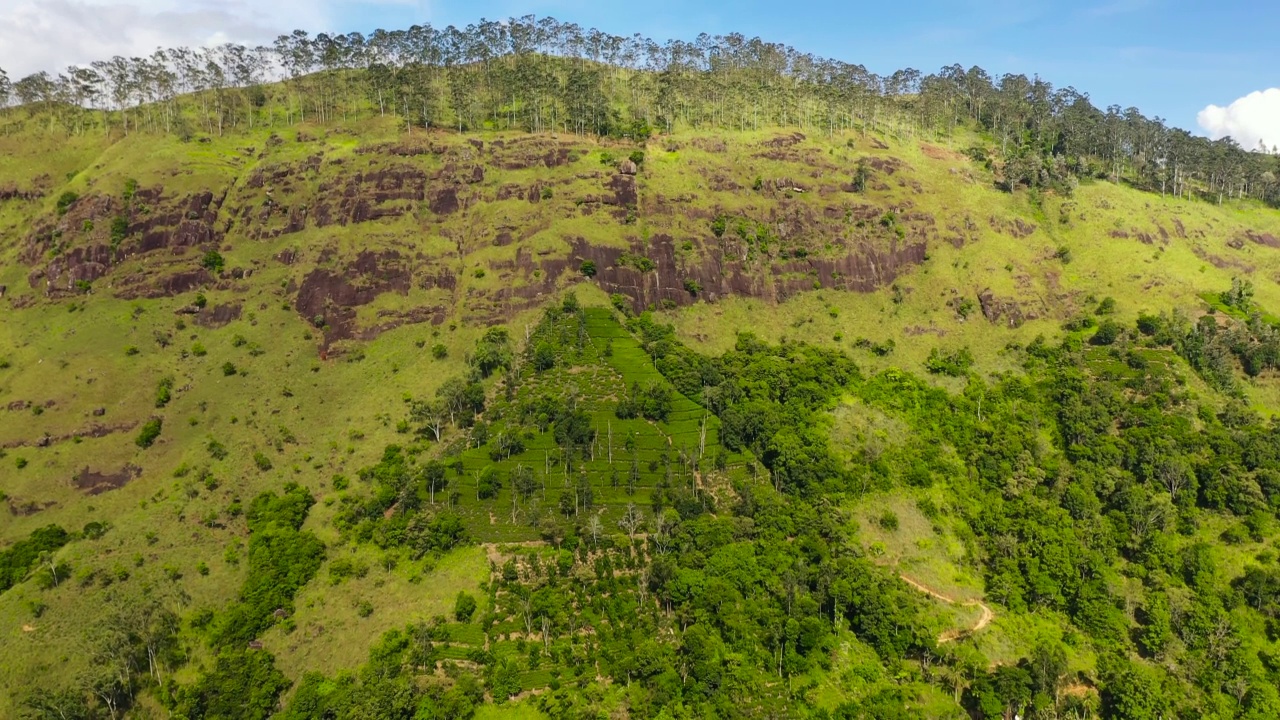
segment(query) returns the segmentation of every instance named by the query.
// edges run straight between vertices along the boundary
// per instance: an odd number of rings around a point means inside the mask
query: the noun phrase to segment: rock
[[[100,417],[106,415],[106,410],[103,406],[98,408],[95,408],[92,412],[93,417]]]
[[[52,443],[52,436],[46,434],[37,441],[36,446],[42,448],[49,447]]]
[[[638,172],[638,165],[629,159],[625,159],[619,166],[619,173],[626,175],[636,175]]]

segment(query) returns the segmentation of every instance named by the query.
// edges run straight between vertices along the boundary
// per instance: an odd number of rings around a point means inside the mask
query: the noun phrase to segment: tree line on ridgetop
[[[300,30],[278,37],[271,46],[157,49],[150,57],[116,57],[52,74],[42,71],[12,82],[0,68],[0,110],[16,102],[30,114],[0,113],[0,133],[33,124],[52,132],[81,133],[97,127],[107,130],[219,134],[244,127],[311,120],[322,123],[373,113],[401,119],[407,131],[428,127],[515,129],[645,138],[653,129],[794,127],[819,132],[875,129],[897,137],[939,136],[971,124],[988,133],[995,152],[975,147],[971,155],[999,170],[1004,187],[1068,187],[1077,176],[1124,179],[1156,192],[1215,200],[1249,197],[1280,206],[1280,156],[1264,147],[1244,150],[1231,137],[1211,142],[1130,107],[1096,108],[1086,93],[1016,73],[995,77],[978,67],[947,66],[930,75],[910,68],[879,76],[864,67],[735,33],[659,43],[638,34],[624,37],[532,15],[505,21],[482,20],[465,28],[416,25],[408,29],[314,36]]]

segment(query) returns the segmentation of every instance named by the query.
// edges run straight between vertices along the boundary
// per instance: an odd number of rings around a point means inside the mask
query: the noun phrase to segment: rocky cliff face
[[[291,273],[287,287],[299,316],[324,331],[324,347],[341,340],[368,338],[402,323],[442,322],[455,313],[470,322],[496,323],[575,282],[593,281],[607,292],[625,296],[636,311],[745,295],[777,301],[816,287],[866,292],[893,282],[905,269],[924,261],[933,241],[964,242],[963,230],[941,239],[934,218],[914,207],[920,184],[903,179],[900,159],[874,156],[865,166],[867,187],[853,188],[850,163],[835,161],[796,132],[730,150],[724,142],[703,139],[648,149],[649,162],[625,157],[631,148],[602,146],[584,140],[530,135],[483,141],[442,133],[356,147],[300,134],[291,143],[273,135],[262,149],[241,148],[233,171],[183,177],[180,191],[159,178],[138,178],[136,190],[122,194],[104,182],[58,211],[35,215],[20,252],[32,290],[52,298],[103,290],[123,298],[172,296],[205,288],[235,289],[266,267],[286,266]],[[359,310],[390,293],[406,298],[401,306],[361,314]],[[228,258],[222,267],[204,260],[212,250]],[[424,305],[406,299],[426,290],[434,302]],[[583,275],[584,262],[595,269],[590,280]],[[262,260],[259,248],[267,248],[274,261]],[[36,201],[11,192],[13,201]]]

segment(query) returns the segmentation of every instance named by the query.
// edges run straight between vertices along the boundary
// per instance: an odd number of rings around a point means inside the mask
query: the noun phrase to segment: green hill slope
[[[204,717],[238,687],[278,688],[261,705],[304,717],[322,707],[361,717],[389,681],[441,718],[516,695],[518,711],[747,716],[823,710],[876,718],[891,705],[926,717],[995,716],[1008,707],[1115,708],[1185,685],[1162,701],[1215,718],[1268,711],[1274,679],[1275,430],[1263,418],[1280,409],[1274,312],[1280,309],[1280,212],[1250,202],[1181,200],[1102,181],[1083,181],[1068,195],[997,191],[993,174],[958,151],[982,138],[928,143],[854,132],[814,138],[791,131],[668,134],[639,145],[562,134],[416,132],[373,120],[192,139],[136,134],[118,141],[82,135],[60,143],[30,131],[0,138],[0,305],[0,550],[1,717],[39,703]],[[454,615],[458,592],[479,600],[473,614]],[[980,599],[994,611],[991,625],[973,629]],[[898,573],[937,592],[929,597],[894,579]]]

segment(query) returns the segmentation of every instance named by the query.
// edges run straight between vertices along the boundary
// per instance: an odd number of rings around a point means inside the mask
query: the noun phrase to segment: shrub
[[[448,355],[448,349],[443,343],[437,343],[432,346],[431,351],[432,357],[437,360],[444,360]]]
[[[538,343],[533,354],[533,364],[536,371],[541,372],[551,369],[555,365],[556,357],[554,347],[548,342],[544,341]]]
[[[639,167],[643,166],[645,158],[645,153],[640,150],[636,150],[630,153],[629,158],[633,163]]]
[[[155,404],[156,408],[162,408],[166,406],[171,399],[172,388],[175,380],[170,376],[166,376],[159,381],[157,388]]]
[[[78,194],[72,191],[66,191],[59,196],[56,202],[56,210],[59,215],[64,215],[69,209],[79,198]]]
[[[217,274],[221,272],[225,265],[225,259],[215,250],[209,250],[203,257],[200,265],[213,274]]]
[[[1251,281],[1232,278],[1232,288],[1219,294],[1221,302],[1228,307],[1247,312],[1252,305],[1254,290]]]
[[[877,524],[883,529],[890,531],[896,531],[899,527],[899,519],[895,512],[891,510],[885,510],[877,519]]]
[[[477,493],[479,499],[488,499],[496,497],[499,491],[502,487],[502,483],[493,465],[487,467],[482,471],[478,480]]]
[[[228,361],[222,365],[222,372],[224,376],[233,376],[237,374],[238,370],[236,366],[232,362]]]
[[[128,234],[129,226],[128,218],[124,216],[117,216],[113,218],[110,228],[110,243],[112,248],[118,248]]]
[[[272,469],[273,465],[269,457],[268,457],[263,453],[259,451],[254,453],[253,459],[255,464],[260,471],[268,471]]]
[[[1121,329],[1118,323],[1108,317],[1100,323],[1097,330],[1089,341],[1095,345],[1111,345],[1118,339]]]
[[[1116,300],[1112,297],[1108,296],[1103,299],[1096,308],[1095,313],[1097,315],[1106,315],[1113,314],[1116,310]]]
[[[152,446],[160,434],[162,429],[162,420],[159,418],[153,418],[144,424],[135,441],[136,445],[141,448],[146,449]]]
[[[950,352],[944,352],[934,347],[924,365],[929,373],[940,374],[952,377],[960,377],[965,375],[973,365],[974,359],[970,351],[966,348]]]
[[[455,603],[454,614],[456,620],[460,622],[469,622],[475,612],[477,607],[477,603],[474,597],[464,591],[460,591],[457,596]]]
[[[207,444],[206,449],[210,456],[215,460],[224,460],[229,454],[225,446],[215,439],[210,439]]]
[[[718,238],[722,237],[727,229],[728,217],[724,214],[720,214],[712,221],[711,228],[713,235]]]
[[[1093,318],[1087,315],[1080,315],[1064,323],[1063,328],[1069,332],[1076,332],[1095,327],[1096,323]]]
[[[698,281],[687,277],[683,282],[684,289],[691,295],[696,297],[701,292],[702,287]]]
[[[590,278],[594,277],[597,272],[596,264],[591,260],[585,260],[580,267],[580,271],[585,277]]]

